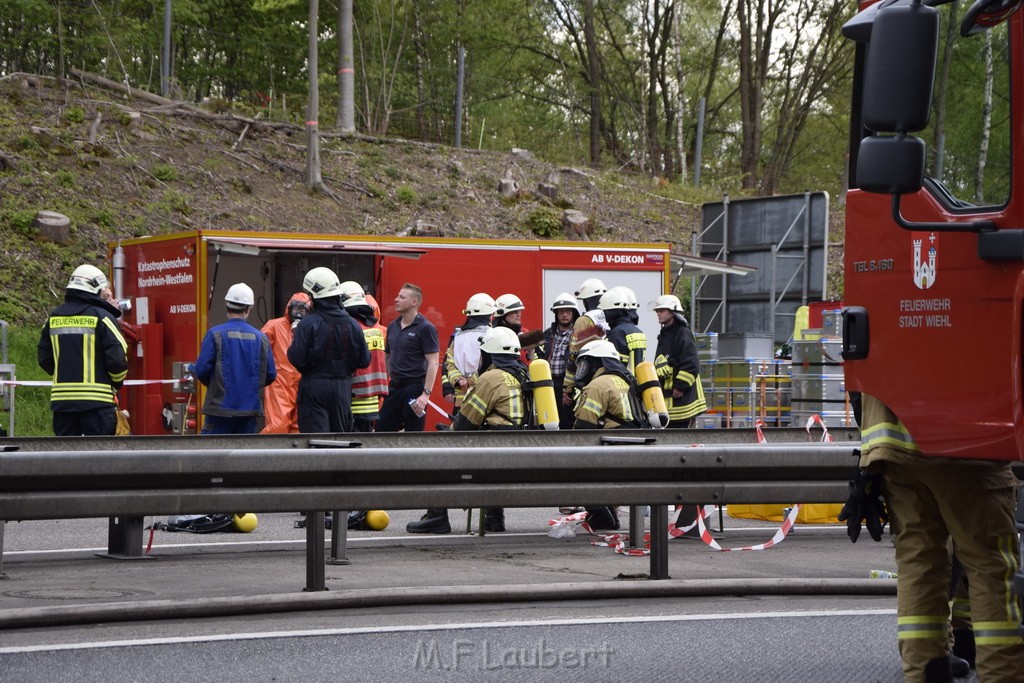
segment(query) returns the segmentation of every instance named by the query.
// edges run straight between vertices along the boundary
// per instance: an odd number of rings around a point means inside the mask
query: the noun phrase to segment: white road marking
[[[832,610],[761,612],[623,617],[453,623],[449,624],[424,624],[397,626],[367,627],[223,634],[201,636],[157,638],[64,644],[0,647],[0,655],[8,654],[161,645],[271,639],[434,631],[465,630],[477,629],[641,623],[743,620],[756,619],[801,619],[818,617],[869,616],[896,616],[896,609],[869,609],[865,610]]]

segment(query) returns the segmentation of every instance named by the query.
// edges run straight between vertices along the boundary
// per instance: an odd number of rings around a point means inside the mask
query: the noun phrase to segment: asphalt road
[[[207,681],[345,680],[362,681],[580,680],[749,681],[897,681],[901,679],[895,635],[895,596],[889,594],[852,596],[811,590],[782,596],[769,587],[793,582],[867,580],[870,569],[895,570],[890,541],[850,544],[840,526],[799,526],[781,544],[763,551],[716,552],[698,540],[670,542],[670,581],[647,582],[648,558],[622,556],[581,536],[564,542],[548,538],[544,531],[555,510],[508,510],[507,534],[422,536],[405,535],[404,523],[418,517],[418,512],[392,512],[393,524],[383,532],[352,532],[348,552],[352,564],[327,568],[328,596],[368,595],[360,607],[274,614],[257,609],[239,616],[131,621],[0,630],[0,680]],[[8,523],[6,531],[5,579],[0,582],[0,615],[101,605],[209,601],[242,594],[252,600],[300,594],[304,579],[304,532],[293,527],[297,515],[263,515],[254,534],[187,535],[155,532],[151,554],[156,560],[123,562],[96,558],[106,541],[106,520]],[[567,586],[574,594],[541,602],[454,604],[440,596],[403,605],[373,604],[373,596],[447,587]],[[725,532],[715,532],[723,547],[745,547],[771,539],[777,524],[725,517]],[[596,597],[598,588],[625,583],[643,589],[654,584],[697,587],[690,597],[635,597],[610,601]],[[700,587],[715,581],[760,587],[723,594],[702,594]],[[453,525],[464,531],[465,512],[452,511]]]

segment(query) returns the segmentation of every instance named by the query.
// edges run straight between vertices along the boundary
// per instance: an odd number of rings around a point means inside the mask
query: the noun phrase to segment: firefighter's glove
[[[838,516],[838,520],[846,522],[848,536],[855,544],[859,537],[863,523],[874,541],[880,541],[885,526],[889,520],[883,497],[882,479],[880,475],[868,473],[860,469],[855,479],[849,483],[850,494]]]
[[[449,401],[454,401],[454,396],[455,392],[453,386],[446,379],[442,383],[442,397]]]

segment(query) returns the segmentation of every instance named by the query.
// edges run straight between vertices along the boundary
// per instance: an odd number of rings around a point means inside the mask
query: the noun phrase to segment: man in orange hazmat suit
[[[311,309],[311,300],[308,294],[299,291],[291,296],[286,306],[285,315],[268,321],[261,330],[269,339],[278,374],[276,382],[266,386],[264,399],[265,425],[261,433],[298,433],[296,402],[297,392],[300,374],[287,358],[287,352],[292,341],[293,329],[298,323]]]

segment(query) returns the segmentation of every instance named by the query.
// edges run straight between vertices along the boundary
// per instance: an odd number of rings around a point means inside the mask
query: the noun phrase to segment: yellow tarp
[[[781,504],[749,504],[743,505],[729,504],[726,509],[728,515],[735,518],[756,519],[780,522],[784,519],[783,508],[788,507]],[[838,523],[837,516],[842,508],[842,504],[802,504],[796,519],[797,523],[814,524]]]

